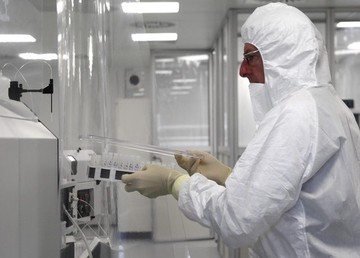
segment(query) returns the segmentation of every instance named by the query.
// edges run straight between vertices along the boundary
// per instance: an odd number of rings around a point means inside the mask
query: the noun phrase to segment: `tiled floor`
[[[203,240],[191,241],[158,243],[150,240],[127,240],[122,242],[122,244],[118,251],[110,249],[108,244],[99,243],[97,247],[93,251],[93,258],[220,258],[215,241],[213,240]],[[87,258],[87,254],[79,252],[76,258]]]
[[[117,230],[107,230],[111,232],[104,235],[104,230],[99,230],[96,224],[85,228],[82,224],[82,231],[86,236],[89,247],[93,253],[93,258],[221,258],[218,251],[218,247],[216,242],[209,233],[202,238],[191,238],[187,235],[194,237],[194,234],[190,234],[186,235],[183,231],[184,234],[183,238],[178,237],[179,240],[174,240],[174,236],[167,232],[169,234],[163,234],[162,237],[153,237],[141,234],[119,234]],[[75,257],[64,257],[67,258],[88,258],[87,253],[87,249],[80,234],[79,234],[74,237],[75,243]],[[181,230],[177,230],[178,235]],[[73,238],[69,237],[69,241]]]
[[[119,256],[111,257],[114,258],[167,258],[220,258],[215,241],[213,240],[199,240],[197,241],[182,242],[164,243],[155,243],[151,241],[128,241],[123,244],[124,252]]]

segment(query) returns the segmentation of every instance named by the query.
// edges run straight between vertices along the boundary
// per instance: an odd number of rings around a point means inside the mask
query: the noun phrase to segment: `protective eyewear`
[[[249,64],[250,64],[255,56],[256,56],[259,51],[260,50],[256,50],[246,53],[244,53],[243,58],[243,60],[247,62]]]

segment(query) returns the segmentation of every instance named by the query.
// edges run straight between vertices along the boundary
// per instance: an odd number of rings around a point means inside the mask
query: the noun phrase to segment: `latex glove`
[[[152,164],[148,164],[140,171],[135,172],[131,174],[125,175],[122,176],[122,182],[126,184],[124,189],[128,192],[138,191],[141,194],[147,197],[152,198],[173,193],[173,195],[177,198],[178,193],[179,189],[172,189],[176,180],[183,175],[183,174],[175,170],[158,165]],[[176,186],[179,188],[179,182]],[[176,190],[178,192],[172,192]]]
[[[180,155],[181,154],[175,154],[175,158],[179,166],[186,170],[191,176],[196,172],[200,173],[209,179],[214,181],[220,185],[224,186],[227,178],[230,174],[232,170],[231,168],[225,165],[210,154],[206,152],[197,150],[191,150],[188,152],[196,154],[203,155],[202,159]]]

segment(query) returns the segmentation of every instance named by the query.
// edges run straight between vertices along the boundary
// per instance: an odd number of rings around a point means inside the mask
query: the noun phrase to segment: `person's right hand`
[[[220,185],[224,185],[227,178],[230,174],[232,170],[228,167],[222,163],[210,154],[206,152],[197,150],[192,150],[188,152],[195,154],[202,155],[203,157],[202,159],[186,156],[179,154],[175,154],[175,158],[179,166],[187,171],[189,175],[193,175],[196,171],[200,173],[209,179],[214,181]]]
[[[125,190],[128,192],[138,191],[141,194],[147,197],[151,198],[155,198],[159,196],[170,194],[172,193],[174,183],[182,174],[175,170],[162,166],[154,164],[148,164],[143,167],[141,171],[137,171],[131,174],[122,176],[122,182],[125,183]]]

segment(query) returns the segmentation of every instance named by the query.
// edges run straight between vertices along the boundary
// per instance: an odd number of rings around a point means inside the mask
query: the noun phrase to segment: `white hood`
[[[241,35],[244,43],[249,43],[257,47],[263,59],[265,78],[265,86],[269,92],[270,101],[273,107],[281,101],[300,89],[312,87],[320,85],[329,84],[331,80],[326,49],[321,35],[309,18],[297,9],[282,3],[272,3],[257,8],[247,20],[241,29]]]

